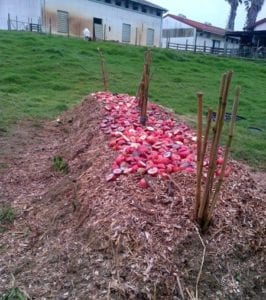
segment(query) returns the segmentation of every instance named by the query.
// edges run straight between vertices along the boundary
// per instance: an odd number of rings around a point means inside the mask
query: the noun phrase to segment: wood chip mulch
[[[111,165],[116,153],[108,147],[108,137],[99,130],[102,114],[101,106],[93,97],[87,96],[82,103],[53,121],[46,122],[24,121],[7,136],[0,137],[0,165],[5,167],[0,168],[0,206],[11,205],[17,215],[13,224],[1,224],[0,241],[0,296],[13,286],[17,286],[31,299],[191,299],[198,294],[198,299],[265,299],[265,197],[265,174],[255,175],[245,166],[232,160],[232,172],[224,184],[219,203],[209,231],[205,235],[200,234],[191,219],[195,187],[195,174],[179,173],[171,175],[171,180],[163,180],[147,175],[146,179],[149,183],[149,188],[144,190],[135,185],[139,175],[120,176],[115,182],[106,182],[106,175],[111,171]],[[68,175],[52,170],[53,156],[62,156],[69,165]],[[206,251],[203,257],[204,246]]]

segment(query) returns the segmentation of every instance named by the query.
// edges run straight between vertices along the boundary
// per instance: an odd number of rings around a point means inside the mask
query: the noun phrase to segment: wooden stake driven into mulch
[[[201,163],[202,143],[202,120],[203,100],[203,93],[198,92],[200,93],[197,93],[197,107],[198,105],[197,114],[197,125],[198,123],[197,132],[197,173],[196,192],[196,198],[194,204],[194,219],[196,219],[196,213],[198,210],[200,204],[201,190],[201,180],[200,167]]]
[[[104,57],[102,53],[98,47],[98,51],[100,58],[101,67],[102,75],[102,79],[103,83],[104,91],[108,91],[109,85],[107,72],[105,62]]]
[[[139,87],[138,94],[139,103],[140,113],[140,123],[144,126],[146,125],[147,117],[148,94],[150,78],[150,68],[152,57],[152,53],[150,49],[145,53],[144,70],[143,68],[142,79]]]
[[[202,147],[201,147],[197,149],[201,149],[202,152],[200,154],[200,150],[197,154],[197,160],[198,162],[198,154],[200,157],[200,161],[199,165],[197,162],[197,173],[196,190],[196,197],[194,205],[194,217],[193,215],[194,220],[197,220],[197,216],[199,207],[201,202],[201,191],[202,171],[208,142],[210,127],[211,127],[212,115],[212,109],[209,108],[208,111],[207,121],[203,143]]]
[[[236,89],[235,96],[233,104],[232,112],[232,116],[229,127],[228,138],[225,150],[224,156],[224,160],[223,162],[219,179],[215,187],[215,190],[213,194],[212,199],[208,213],[207,218],[205,221],[203,229],[206,230],[209,225],[210,222],[213,214],[214,209],[217,203],[218,197],[224,178],[229,152],[231,147],[236,119],[239,100],[240,92],[240,88],[239,85]]]
[[[204,189],[203,196],[201,192],[202,174],[204,159],[207,147],[209,131],[211,123],[212,110],[209,109],[204,141],[202,147],[202,93],[197,93],[198,109],[198,117],[197,150],[197,172],[196,195],[194,205],[194,219],[198,221],[203,230],[207,229],[211,220],[214,208],[217,202],[218,196],[223,180],[228,156],[232,140],[234,127],[236,119],[236,115],[240,91],[239,87],[237,88],[234,102],[231,123],[229,131],[229,139],[225,151],[225,155],[221,173],[219,180],[216,185],[214,193],[213,190],[214,178],[219,145],[223,126],[227,102],[228,94],[233,72],[231,70],[222,76],[220,87],[219,102],[217,113],[216,122],[213,128],[213,137],[210,149],[209,162],[207,173],[207,177]]]

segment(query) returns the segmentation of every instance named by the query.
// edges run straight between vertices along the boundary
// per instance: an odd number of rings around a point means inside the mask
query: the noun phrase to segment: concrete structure
[[[129,0],[63,0],[14,0],[16,1],[1,0],[0,13],[1,19],[5,19],[1,24],[0,28],[7,29],[7,20],[8,12],[13,19],[16,15],[19,21],[22,20],[33,19],[32,23],[41,23],[43,31],[58,34],[83,37],[82,33],[85,27],[90,30],[92,38],[98,40],[109,40],[138,45],[157,46],[161,46],[162,15],[166,10],[159,6],[143,0],[137,0],[133,1]]]
[[[225,38],[225,29],[213,26],[208,23],[202,23],[191,20],[182,15],[174,16],[176,15],[168,14],[163,18],[163,21],[162,46],[165,47],[171,43],[179,44],[202,47],[205,47],[206,49],[223,48],[238,49],[238,38]]]

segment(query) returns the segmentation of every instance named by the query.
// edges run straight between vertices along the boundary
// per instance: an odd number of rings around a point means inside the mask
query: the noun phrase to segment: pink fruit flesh
[[[143,178],[139,181],[138,185],[140,185],[138,186],[144,189],[148,188],[148,184],[146,180]]]

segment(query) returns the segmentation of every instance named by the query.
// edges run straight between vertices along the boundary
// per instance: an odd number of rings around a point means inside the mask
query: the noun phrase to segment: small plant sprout
[[[52,169],[57,172],[61,172],[65,174],[67,174],[69,170],[69,168],[67,162],[62,158],[64,157],[59,156],[55,156],[52,161]]]
[[[15,217],[15,213],[12,207],[10,206],[2,206],[4,207],[0,207],[0,224],[5,224],[12,223],[14,221]]]

